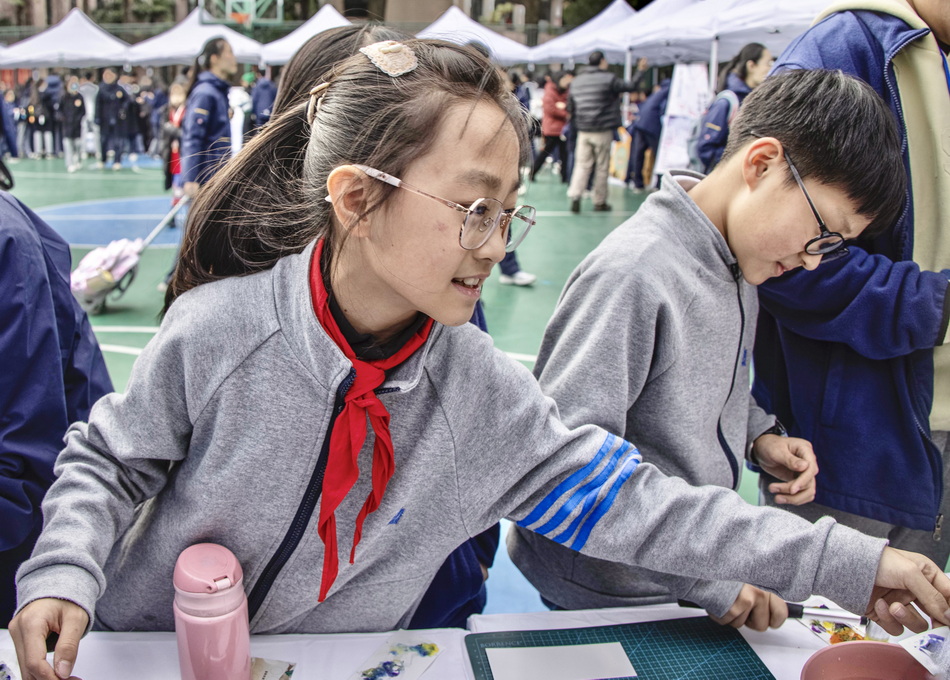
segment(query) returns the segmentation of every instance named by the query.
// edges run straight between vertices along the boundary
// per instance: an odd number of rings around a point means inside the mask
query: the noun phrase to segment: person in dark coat
[[[638,118],[632,125],[632,139],[631,152],[626,179],[628,183],[632,182],[636,190],[643,191],[645,183],[643,177],[644,163],[647,149],[651,150],[655,158],[669,95],[671,80],[665,79],[659,83],[659,89],[653,93],[640,105]]]
[[[129,120],[130,97],[126,91],[117,81],[117,72],[111,68],[105,68],[102,74],[102,80],[96,98],[96,122],[100,129],[101,153],[101,164],[107,163],[107,156],[111,150],[113,157],[113,170],[121,170],[121,161],[126,142]]]
[[[44,522],[40,504],[54,478],[53,465],[63,445],[66,428],[73,422],[86,420],[95,401],[113,390],[99,346],[85,314],[70,292],[71,257],[68,244],[39,217],[10,194],[0,191],[0,285],[5,291],[0,300],[0,392],[0,456],[0,622],[5,629],[14,612],[16,599],[14,576],[19,564],[28,558]],[[0,162],[0,171],[7,172]]]
[[[193,67],[188,90],[185,119],[182,128],[182,177],[186,195],[194,196],[200,186],[208,181],[221,164],[231,156],[231,146],[230,111],[228,97],[230,87],[228,80],[237,73],[238,65],[230,44],[222,38],[214,38],[205,44]]]
[[[72,75],[68,80],[67,87],[60,106],[63,134],[63,144],[65,156],[66,171],[71,173],[77,171],[82,166],[82,123],[86,114],[85,101],[79,90],[79,78]]]
[[[17,115],[15,91],[12,88],[5,91],[0,106],[0,115],[2,115],[2,136],[4,144],[4,151],[14,157],[18,157],[17,132]]]
[[[269,121],[277,94],[277,85],[269,78],[265,76],[259,79],[256,83],[251,93],[252,106],[253,126],[255,129],[261,127]]]

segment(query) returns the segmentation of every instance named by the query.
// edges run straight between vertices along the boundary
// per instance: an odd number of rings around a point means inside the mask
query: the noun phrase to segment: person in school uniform
[[[118,81],[117,72],[112,68],[104,68],[101,80],[96,96],[95,121],[99,129],[101,153],[99,167],[103,167],[111,158],[113,170],[120,170],[123,153],[126,147],[129,126],[130,96],[123,86]]]
[[[79,78],[71,75],[67,82],[67,87],[60,106],[62,118],[63,141],[66,169],[71,173],[79,170],[82,166],[82,151],[83,121],[86,115],[85,100],[79,90]]]

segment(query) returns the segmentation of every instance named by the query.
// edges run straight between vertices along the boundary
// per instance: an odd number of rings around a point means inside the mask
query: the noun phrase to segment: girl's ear
[[[366,223],[366,218],[364,214],[368,206],[367,195],[367,176],[353,165],[344,165],[334,169],[327,178],[328,201],[332,204],[334,213],[339,223],[353,236],[361,235],[360,226]]]
[[[780,166],[784,163],[784,152],[781,142],[774,138],[767,137],[755,139],[743,152],[742,174],[744,180],[750,189],[754,189],[759,183],[769,175],[778,171]]]

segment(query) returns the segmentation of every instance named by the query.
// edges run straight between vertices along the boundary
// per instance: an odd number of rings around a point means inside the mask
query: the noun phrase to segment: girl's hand
[[[875,578],[875,584],[866,614],[892,635],[902,634],[905,626],[915,632],[922,632],[928,628],[928,624],[909,603],[914,602],[937,624],[950,625],[950,579],[929,558],[916,553],[885,547]]]
[[[23,680],[69,680],[77,657],[79,641],[85,631],[89,621],[87,613],[79,606],[69,601],[51,598],[46,598],[32,601],[10,622],[9,631],[14,643]],[[50,636],[56,637],[53,666],[47,662],[47,641]]]
[[[744,625],[756,631],[764,631],[770,628],[777,628],[782,625],[788,616],[788,610],[784,601],[777,596],[745,583],[732,607],[721,617],[717,617],[710,614],[710,618],[722,625],[728,625],[737,629]]]
[[[775,495],[775,503],[781,504],[802,505],[815,499],[816,485],[815,478],[818,472],[817,460],[811,445],[807,440],[794,437],[784,437],[772,434],[765,434],[755,439],[752,449],[753,457],[764,471],[783,482],[769,484],[769,491]]]

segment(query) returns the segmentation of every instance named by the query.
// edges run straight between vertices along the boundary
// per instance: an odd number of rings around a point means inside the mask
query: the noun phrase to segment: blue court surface
[[[111,240],[145,238],[164,217],[171,208],[169,196],[162,196],[115,199],[100,199],[57,205],[39,209],[35,211],[60,234],[72,247],[83,247],[107,245]],[[182,228],[165,228],[154,240],[152,247],[177,247],[181,237]]]

